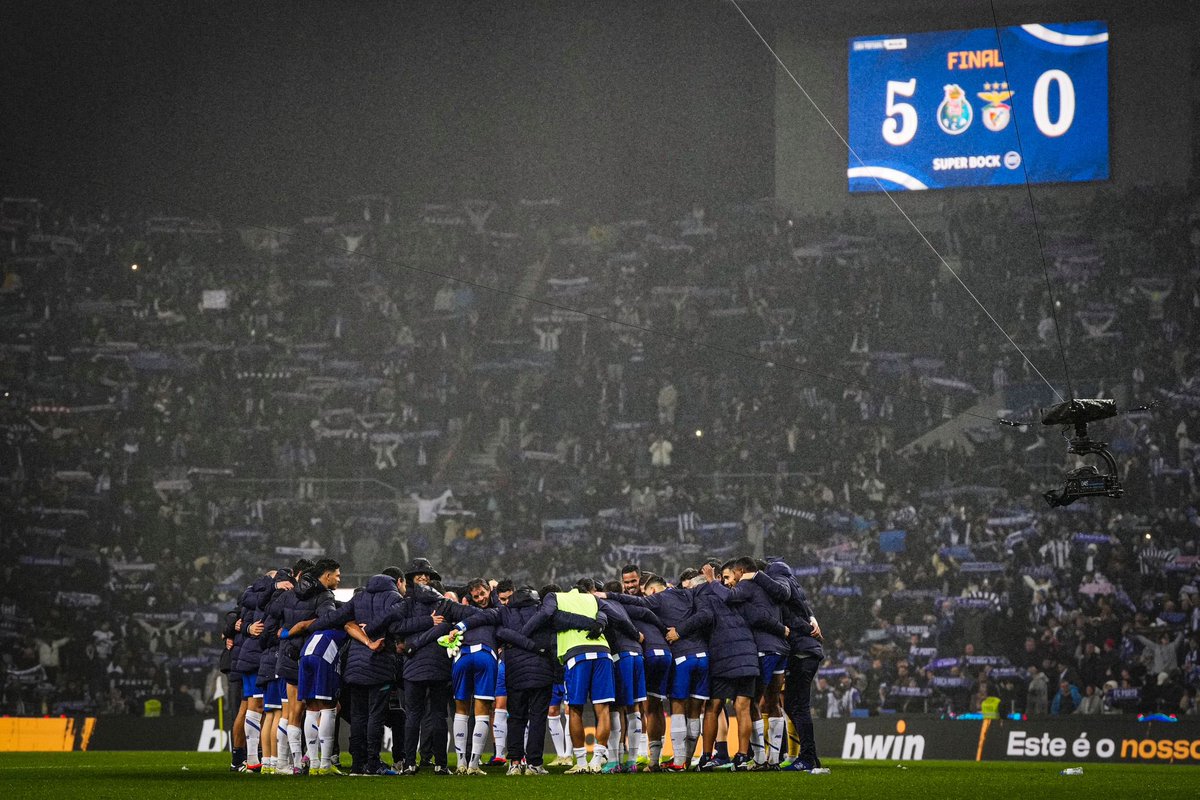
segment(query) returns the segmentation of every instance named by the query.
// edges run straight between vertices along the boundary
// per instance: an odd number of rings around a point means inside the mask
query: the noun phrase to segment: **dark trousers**
[[[406,711],[402,708],[388,708],[385,713],[385,725],[392,730],[392,746],[391,753],[394,765],[401,765],[405,763],[404,747],[406,724]]]
[[[392,742],[391,753],[395,767],[398,771],[405,764],[404,757],[404,747],[406,723],[406,712],[404,706],[404,689],[402,680],[398,669],[396,680],[390,686],[387,706],[384,717],[385,725],[392,731]]]
[[[447,751],[448,739],[447,710],[451,694],[451,685],[447,680],[432,681],[405,681],[404,705],[406,712],[406,721],[404,737],[404,762],[410,766],[417,764],[418,741],[420,742],[424,764],[448,765]]]
[[[788,659],[785,678],[786,686],[784,700],[784,711],[794,726],[800,741],[799,759],[814,767],[820,766],[820,762],[816,752],[814,733],[811,711],[811,687],[822,659],[815,657],[792,657]]]
[[[344,720],[348,725],[350,720],[351,704],[348,694],[343,693],[339,693],[339,698],[335,723],[332,758],[331,760],[333,764],[340,767],[340,759],[341,751],[340,747],[341,735],[341,727]]]
[[[518,763],[524,758],[529,766],[540,766],[543,762],[544,743],[548,710],[552,689],[550,685],[525,689],[515,689],[509,686],[507,691],[508,731],[508,758],[511,763]]]
[[[364,768],[369,772],[379,767],[383,735],[384,720],[387,709],[390,687],[386,684],[365,685],[347,684],[350,706],[350,728],[349,747],[355,769]]]
[[[246,754],[243,748],[237,751],[233,751],[233,728],[240,705],[244,699],[243,694],[241,677],[240,673],[231,672],[227,674],[229,687],[229,691],[226,697],[221,700],[226,703],[226,718],[229,722],[229,739],[231,752],[233,756],[232,762],[235,766],[245,762]]]

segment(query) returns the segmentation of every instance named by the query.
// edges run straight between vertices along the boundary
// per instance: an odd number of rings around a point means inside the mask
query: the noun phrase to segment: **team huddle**
[[[417,558],[405,569],[387,567],[341,604],[333,596],[340,583],[340,564],[328,558],[267,572],[244,590],[224,632],[230,656],[230,685],[242,695],[233,730],[233,771],[286,775],[412,775],[424,768],[449,776],[449,752],[456,754],[455,774],[483,775],[485,766],[503,767],[507,775],[547,775],[546,766],[567,766],[566,774],[731,770],[818,770],[809,702],[812,682],[823,657],[821,630],[787,563],[740,558],[685,570],[673,584],[632,564],[623,568],[619,582],[580,578],[572,588],[515,586],[511,581],[472,580],[460,593],[447,589],[428,560]],[[343,773],[337,743],[340,720],[349,719],[351,767]],[[588,756],[584,710],[594,712],[594,743]],[[391,766],[381,759],[385,726],[392,730]],[[788,761],[787,722],[791,722],[800,753]],[[558,756],[547,765],[542,762],[547,731]]]

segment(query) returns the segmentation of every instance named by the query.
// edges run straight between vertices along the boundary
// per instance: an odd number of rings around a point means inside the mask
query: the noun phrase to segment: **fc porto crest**
[[[1014,91],[1009,90],[1007,81],[997,83],[984,83],[984,92],[979,92],[977,96],[988,103],[982,109],[982,123],[990,131],[997,132],[1006,128],[1012,119],[1012,107],[1006,103],[1014,95]]]
[[[937,120],[940,127],[945,133],[956,135],[966,131],[973,121],[973,110],[962,88],[956,84],[949,84],[944,86],[944,97],[937,110]]]

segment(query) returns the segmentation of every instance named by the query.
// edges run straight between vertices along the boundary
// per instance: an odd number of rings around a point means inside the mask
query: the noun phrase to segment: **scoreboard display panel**
[[[1106,22],[1092,21],[854,38],[849,42],[849,146],[848,185],[851,192],[910,190],[1022,184],[1027,180],[1037,183],[1105,180],[1109,177],[1108,34]]]

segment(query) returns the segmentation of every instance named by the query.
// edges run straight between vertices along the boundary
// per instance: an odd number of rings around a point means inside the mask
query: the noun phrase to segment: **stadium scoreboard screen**
[[[1103,180],[1109,178],[1108,67],[1107,23],[1094,21],[883,36],[860,37],[849,40],[849,153],[848,184],[851,192],[931,189],[1022,184],[1026,178],[1035,183]]]

